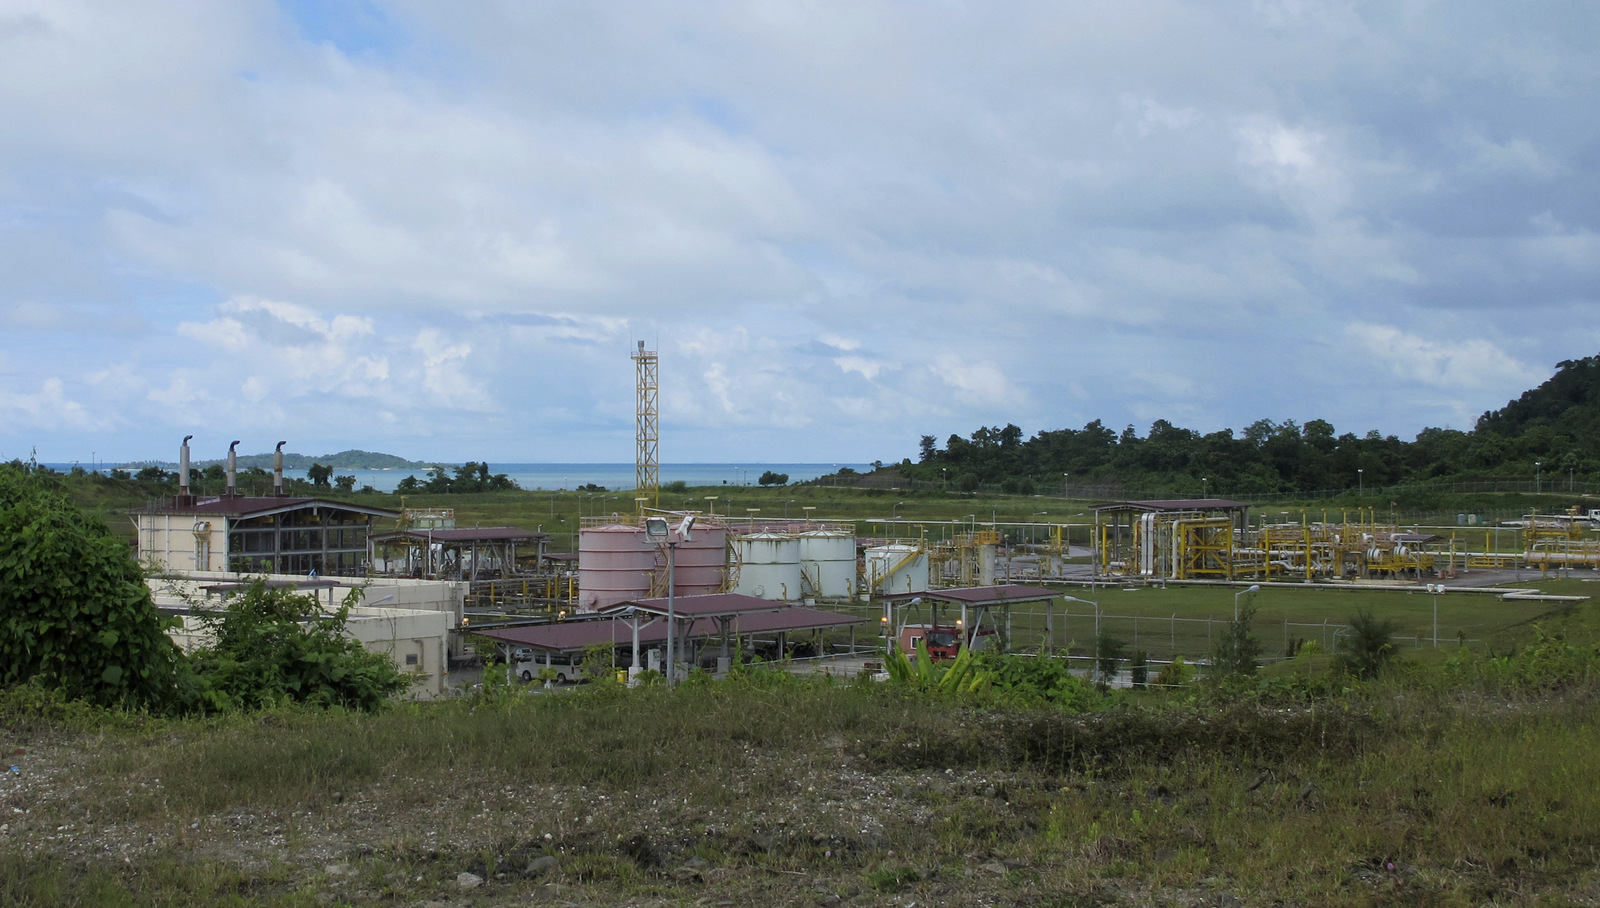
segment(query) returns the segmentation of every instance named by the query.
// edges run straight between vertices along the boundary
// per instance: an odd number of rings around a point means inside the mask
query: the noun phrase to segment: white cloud
[[[1449,341],[1434,341],[1406,333],[1390,326],[1360,323],[1350,325],[1346,330],[1347,335],[1360,344],[1397,378],[1443,389],[1490,389],[1509,386],[1531,387],[1544,379],[1546,375],[1510,356],[1488,341],[1478,338]]]
[[[1407,6],[1404,10],[1272,0],[1245,5],[900,5],[872,0],[826,16],[796,4],[385,4],[355,34],[292,19],[296,5],[12,0],[0,10],[0,265],[0,339],[13,413],[40,414],[50,399],[38,376],[61,375],[61,439],[146,457],[178,429],[328,433],[331,448],[392,446],[414,456],[624,460],[632,454],[632,340],[645,337],[662,349],[663,429],[693,434],[663,447],[680,455],[889,459],[919,436],[1031,420],[1030,429],[1161,416],[1237,426],[1302,405],[1339,423],[1403,432],[1513,397],[1556,361],[1594,353],[1595,331],[1548,329],[1592,322],[1600,177],[1585,161],[1600,125],[1575,115],[1592,97],[1594,11]],[[1351,381],[1412,394],[1423,405],[1379,413]],[[25,447],[25,428],[0,425],[0,448]],[[1350,378],[1350,342],[1379,367]],[[1492,341],[1458,336],[1470,323],[1496,326]]]
[[[31,431],[80,430],[97,428],[97,422],[80,402],[67,397],[63,380],[52,376],[42,381],[35,392],[0,388],[0,418],[16,429]]]

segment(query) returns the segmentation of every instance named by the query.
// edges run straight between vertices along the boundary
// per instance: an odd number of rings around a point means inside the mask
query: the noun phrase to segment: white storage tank
[[[757,533],[738,537],[736,543],[741,562],[738,579],[734,592],[773,601],[797,601],[803,596],[798,537],[786,534],[770,533]]]
[[[894,544],[873,547],[866,550],[865,563],[867,592],[879,594],[926,592],[929,588],[929,559],[927,553],[919,547],[911,545]]]
[[[850,600],[856,595],[857,587],[856,542],[852,534],[835,531],[817,530],[803,533],[799,537],[799,558],[807,595],[821,600]]]

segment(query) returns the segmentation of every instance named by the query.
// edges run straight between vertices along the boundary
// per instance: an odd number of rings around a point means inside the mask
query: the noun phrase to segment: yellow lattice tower
[[[639,340],[637,351],[632,357],[636,364],[637,377],[636,464],[636,492],[655,506],[659,504],[659,470],[658,451],[659,429],[658,392],[658,359],[655,351],[646,351],[644,342]]]

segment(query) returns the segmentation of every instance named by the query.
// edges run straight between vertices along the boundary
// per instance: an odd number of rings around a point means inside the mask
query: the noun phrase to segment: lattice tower
[[[645,350],[644,341],[639,341],[637,351],[631,358],[636,362],[637,382],[636,457],[636,493],[639,497],[648,498],[651,505],[659,505],[659,468],[658,451],[659,429],[658,392],[659,381],[657,352]]]

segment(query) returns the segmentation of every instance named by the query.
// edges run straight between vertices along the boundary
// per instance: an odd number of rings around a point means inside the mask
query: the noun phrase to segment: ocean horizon
[[[833,473],[846,466],[864,473],[872,469],[871,464],[849,463],[772,463],[739,462],[735,463],[663,463],[659,465],[660,484],[682,481],[690,486],[758,486],[761,475],[768,471],[787,475],[790,483],[805,481]],[[599,485],[608,490],[634,489],[636,469],[635,463],[489,463],[490,474],[505,474],[522,489],[535,491],[574,490],[586,485]],[[371,470],[335,470],[335,476],[354,476],[357,490],[367,485],[380,492],[393,492],[407,475],[426,481],[429,471],[396,468]],[[285,477],[305,480],[306,471],[285,469]],[[54,470],[69,471],[76,464],[43,464]],[[101,472],[109,471],[114,466],[101,464]]]

